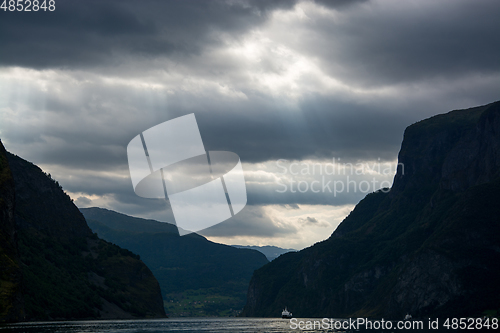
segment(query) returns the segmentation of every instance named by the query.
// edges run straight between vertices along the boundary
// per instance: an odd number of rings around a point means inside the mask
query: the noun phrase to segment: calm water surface
[[[24,323],[0,326],[0,333],[46,333],[50,332],[65,333],[88,333],[92,332],[113,333],[149,333],[172,332],[263,332],[295,332],[299,331],[290,329],[290,321],[285,319],[253,318],[173,318],[171,319],[149,320],[127,320],[105,321],[82,321],[60,322],[28,323]],[[308,331],[311,332],[328,332],[323,330],[321,331]]]
[[[256,318],[172,318],[170,319],[146,320],[124,320],[90,321],[47,322],[27,323],[21,323],[5,325],[0,325],[0,333],[89,333],[99,332],[100,333],[150,333],[173,332],[222,332],[247,333],[252,332],[261,333],[284,332],[338,332],[332,329],[313,329],[309,330],[291,329],[290,320],[284,319]],[[386,332],[429,332],[436,333],[445,331],[441,330],[418,329],[420,330],[372,330],[369,332],[375,332],[379,333]],[[317,318],[311,319],[301,318],[300,321],[315,321],[322,320]],[[445,330],[449,333],[453,330]]]

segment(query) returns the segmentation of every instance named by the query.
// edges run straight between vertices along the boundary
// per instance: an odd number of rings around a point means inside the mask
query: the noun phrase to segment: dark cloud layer
[[[466,1],[451,1],[437,1],[433,4],[416,2],[410,5],[404,2],[396,3],[390,8],[380,6],[376,9],[362,12],[339,26],[328,21],[318,22],[319,30],[315,34],[323,40],[338,39],[343,48],[319,48],[309,44],[314,55],[322,54],[323,64],[331,74],[347,81],[372,86],[409,82],[438,78],[454,79],[463,78],[472,73],[490,74],[499,70],[498,60],[500,40],[500,21],[497,17],[500,13],[500,2],[492,0]],[[332,58],[337,59],[336,64],[327,61]]]
[[[190,0],[148,0],[144,1],[124,0],[57,0],[55,11],[35,12],[0,11],[0,38],[3,50],[0,54],[0,64],[6,66],[19,66],[37,68],[78,68],[114,66],[122,62],[130,56],[139,58],[170,57],[180,59],[187,56],[201,54],[206,47],[217,47],[225,37],[236,38],[243,33],[264,23],[272,11],[279,9],[290,9],[296,4],[296,0],[278,0],[274,1],[258,0],[225,1],[221,0],[206,1]],[[341,9],[366,0],[316,1],[328,7]]]
[[[132,1],[61,1],[54,12],[36,13],[0,12],[0,40],[2,44],[0,63],[5,66],[20,66],[44,68],[112,67],[124,62],[140,63],[158,57],[172,57],[182,61],[187,57],[201,56],[206,48],[215,48],[222,43],[222,36],[235,39],[252,29],[262,26],[275,10],[290,10],[296,3],[291,1]],[[402,5],[396,2],[391,6],[362,9],[366,1],[317,1],[322,6],[339,9],[341,19],[345,15],[347,19],[333,20],[327,16],[305,23],[298,23],[304,36],[291,43],[297,50],[319,60],[323,70],[346,82],[384,86],[411,81],[406,93],[411,94],[422,89],[419,81],[437,77],[465,79],[467,74],[484,75],[498,73],[499,69],[500,22],[497,18],[500,8],[499,1],[457,1],[431,5]],[[196,112],[208,148],[236,151],[247,161],[255,162],[281,158],[298,159],[309,157],[328,158],[334,155],[357,158],[378,157],[390,159],[397,153],[402,132],[407,125],[445,109],[434,108],[427,111],[425,105],[406,105],[406,112],[395,112],[380,102],[359,104],[354,99],[344,100],[336,96],[313,94],[303,96],[298,104],[300,112],[291,111],[280,101],[243,88],[247,101],[232,102],[208,99],[180,91],[169,99],[169,113],[148,109],[148,121],[143,121],[134,128],[120,126],[120,131],[104,129],[102,120],[92,128],[102,134],[93,137],[106,140],[107,145],[124,145],[133,134],[157,123],[187,113]],[[116,96],[130,99],[135,91],[107,91],[103,101],[96,101],[103,86],[88,87],[78,105],[67,105],[49,94],[46,109],[65,112],[88,112],[88,119],[102,112],[102,107]],[[75,133],[71,126],[59,126],[55,123],[46,123],[46,131],[69,142],[73,140],[88,141],[90,130]],[[78,156],[86,157],[85,148],[72,145],[71,152],[64,153],[70,163],[82,163]],[[111,155],[117,159],[100,162],[110,165],[123,163],[124,150]],[[134,114],[143,108],[143,101],[139,98],[128,101]],[[95,162],[109,152],[100,148],[93,153]],[[46,159],[59,163],[57,153],[45,152]],[[449,96],[449,100],[463,97],[463,91]],[[481,99],[491,102],[491,92]],[[40,137],[33,137],[31,141],[40,141]],[[35,136],[38,131],[26,131]]]
[[[146,1],[120,0],[103,1],[99,0],[59,0],[56,4],[56,10],[52,12],[0,12],[0,39],[3,45],[0,60],[0,64],[40,68],[69,68],[95,66],[114,66],[128,56],[139,57],[173,56],[182,57],[192,54],[199,54],[206,45],[214,46],[218,44],[220,35],[226,33],[237,35],[264,21],[269,11],[278,8],[289,8],[294,5],[294,1],[198,1],[194,0],[180,1],[162,1],[150,0]]]
[[[335,157],[350,158],[371,158],[394,159],[399,147],[403,131],[406,125],[416,120],[415,116],[388,112],[375,106],[355,106],[342,103],[331,99],[318,96],[303,100],[300,105],[300,114],[288,113],[282,110],[268,109],[261,110],[254,119],[246,119],[235,116],[221,114],[220,118],[211,114],[201,115],[199,123],[202,128],[206,128],[204,132],[207,144],[213,149],[225,149],[238,152],[245,161],[252,162],[258,162],[266,160],[316,158],[322,159]]]
[[[298,104],[298,111],[276,104],[272,99],[264,100],[251,97],[248,101],[222,102],[181,93],[168,98],[169,112],[162,105],[150,106],[147,99],[128,87],[110,87],[94,83],[91,88],[81,84],[63,88],[71,96],[72,89],[80,89],[76,97],[60,97],[60,90],[37,92],[45,98],[42,122],[21,117],[2,130],[2,134],[18,144],[23,143],[34,162],[45,164],[60,164],[77,169],[110,170],[127,165],[126,146],[135,135],[157,124],[191,112],[195,113],[206,150],[224,150],[236,152],[244,162],[258,162],[281,159],[298,160],[305,158],[328,159],[337,157],[394,160],[399,148],[404,128],[422,117],[416,113],[402,113],[386,109],[379,105],[356,105],[325,96],[312,96],[304,98]],[[23,101],[33,110],[40,108],[38,97],[31,101]],[[185,106],[185,99],[196,108]]]
[[[162,122],[190,113],[195,113],[206,150],[225,150],[237,153],[246,165],[279,160],[329,159],[394,161],[406,126],[435,114],[488,103],[499,99],[500,69],[500,1],[491,0],[395,1],[343,0],[310,2],[306,1],[228,0],[213,1],[57,0],[55,12],[13,12],[0,10],[0,135],[7,148],[51,172],[67,190],[77,195],[76,203],[87,206],[97,203],[128,214],[171,221],[173,217],[167,201],[138,198],[129,180],[126,145],[139,133]],[[275,204],[290,211],[299,211],[299,205],[354,205],[365,193],[350,193],[335,197],[327,193],[276,193],[275,187],[255,181],[247,183],[249,211],[219,227],[212,235],[286,235],[299,230],[275,217],[266,216],[262,207]],[[324,220],[311,215],[301,219],[303,225],[320,225]]]
[[[243,34],[264,24],[274,10],[290,10],[297,1],[162,1],[152,0],[144,1],[120,0],[106,1],[92,0],[82,1],[58,0],[55,12],[0,12],[0,40],[2,44],[0,63],[5,66],[20,66],[38,68],[69,68],[114,66],[131,57],[139,59],[170,57],[181,59],[191,55],[201,55],[206,47],[214,48],[223,43],[224,38],[237,39]],[[419,3],[388,2],[385,6],[360,7],[365,1],[341,1],[316,1],[321,5],[339,10],[341,19],[335,20],[328,16],[320,17],[302,25],[301,35],[294,44],[297,49],[319,59],[324,69],[348,82],[375,85],[405,82],[437,77],[455,77],[473,72],[486,73],[498,70],[498,46],[500,42],[499,2],[494,0],[425,2]]]

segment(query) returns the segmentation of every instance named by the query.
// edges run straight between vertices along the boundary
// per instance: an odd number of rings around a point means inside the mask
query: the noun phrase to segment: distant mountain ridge
[[[274,246],[252,246],[234,245],[230,245],[237,248],[250,249],[256,250],[264,254],[269,261],[271,261],[275,259],[281,255],[285,253],[291,252],[295,252],[298,250],[292,249],[286,249]]]
[[[214,243],[195,233],[180,237],[176,226],[167,223],[133,217],[106,209],[94,207],[80,209],[91,229],[104,239],[138,254],[151,270],[160,283],[166,311],[169,316],[233,316],[239,313],[245,304],[248,285],[253,272],[268,262],[263,253],[249,249],[239,249],[226,245]]]
[[[500,215],[500,101],[492,104],[470,109],[454,111],[421,121],[406,128],[398,159],[400,164],[390,193],[380,191],[367,195],[343,221],[329,239],[298,252],[285,254],[255,272],[249,287],[246,305],[243,312],[244,316],[276,316],[285,305],[296,315],[302,317],[368,317],[402,319],[407,312],[416,317],[456,317],[481,316],[487,313],[500,313]]]
[[[180,236],[176,226],[170,223],[155,221],[157,220],[139,218],[131,216],[103,208],[93,207],[91,208],[80,208],[80,210],[85,217],[86,220],[91,220],[100,223],[110,229],[120,231],[135,233],[165,233]]]
[[[5,151],[4,147],[0,144],[0,169],[2,192],[0,201],[4,203],[1,207],[2,222],[0,230],[9,230],[10,238],[16,248],[11,257],[11,269],[0,259],[1,273],[7,268],[11,271],[11,283],[1,283],[1,294],[10,294],[10,304],[0,297],[1,305],[2,321],[17,321],[83,319],[107,319],[158,318],[165,317],[159,285],[150,270],[132,253],[102,240],[93,234],[79,210],[57,182],[35,165]],[[9,253],[3,241],[1,252]]]

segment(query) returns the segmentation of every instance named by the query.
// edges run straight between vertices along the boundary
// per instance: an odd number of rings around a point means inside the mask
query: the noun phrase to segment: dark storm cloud
[[[353,5],[357,3],[361,3],[369,0],[315,0],[314,2],[320,5],[330,8],[340,9]]]
[[[251,7],[246,10],[240,6],[223,6],[221,2],[189,1],[150,1],[146,2],[128,1],[57,1],[57,11],[45,13],[20,13],[14,12],[3,13],[0,25],[0,38],[5,48],[0,59],[2,64],[41,68],[48,67],[78,67],[88,65],[111,65],[120,60],[122,53],[148,56],[162,54],[199,52],[200,42],[207,38],[209,28],[222,30],[235,28],[239,18],[244,22],[258,19],[258,15],[252,13]]]
[[[70,68],[115,66],[131,57],[141,60],[164,56],[180,60],[190,55],[201,55],[206,47],[214,48],[222,43],[223,36],[235,38],[265,23],[272,11],[278,9],[289,9],[295,5],[295,1],[136,1],[129,0],[101,1],[96,0],[80,1],[59,0],[55,12],[0,12],[1,65],[10,66]],[[498,72],[499,65],[500,23],[500,2],[494,0],[421,2],[411,3],[403,2],[371,3],[367,1],[315,1],[321,6],[338,9],[341,19],[335,20],[328,16],[313,18],[297,30],[300,37],[290,41],[298,51],[316,58],[320,61],[323,69],[346,82],[370,86],[422,80],[439,77],[457,78],[472,73]]]
[[[219,45],[218,35],[225,33],[237,36],[263,23],[274,9],[292,7],[294,2],[252,1],[146,1],[58,1],[56,11],[44,13],[1,12],[0,39],[3,43],[0,59],[1,64],[40,67],[67,67],[116,65],[124,57],[131,56],[140,61],[151,57],[188,54],[201,55],[204,47]],[[337,22],[328,18],[316,18],[302,28],[308,36],[297,40],[296,49],[320,60],[322,69],[346,81],[361,84],[393,84],[403,81],[416,81],[431,77],[462,76],[468,73],[498,73],[498,52],[500,24],[496,14],[500,11],[500,3],[493,1],[454,1],[403,8],[397,3],[374,12],[346,4],[369,3],[364,1],[318,1],[322,6],[348,9],[349,19]],[[305,96],[300,103],[301,115],[295,115],[278,101],[260,99],[250,91],[244,91],[250,98],[249,102],[234,105],[201,97],[194,110],[205,127],[206,142],[218,149],[238,150],[249,162],[278,158],[298,159],[309,156],[327,157],[339,153],[362,157],[367,154],[374,154],[385,158],[397,151],[403,129],[410,123],[436,112],[444,112],[448,109],[435,109],[427,114],[416,106],[409,106],[404,114],[386,113],[382,105],[359,105],[353,100],[343,102],[335,96]],[[187,109],[184,100],[196,101],[196,97],[178,92],[168,104],[181,115]],[[50,132],[60,136],[75,135],[70,127],[60,127]],[[67,105],[57,106],[53,100],[46,108],[70,110]],[[106,101],[119,93],[107,90]],[[489,93],[483,100],[492,101]],[[234,109],[238,114],[231,114],[228,109]],[[450,101],[458,96],[449,95]],[[89,90],[88,95],[97,96]]]
[[[415,2],[397,1],[380,2],[363,7],[354,7],[338,20],[333,20],[329,17],[322,17],[305,25],[304,35],[309,34],[310,38],[302,38],[296,47],[321,60],[322,67],[333,76],[351,84],[370,86],[392,85],[397,83],[412,82],[437,78],[458,79],[474,73],[486,75],[499,72],[500,40],[500,2],[495,0],[468,1],[464,0],[447,0],[445,1],[419,1]]]
[[[257,162],[281,159],[299,160],[305,158],[331,159],[332,157],[351,158],[371,158],[394,159],[399,148],[404,128],[418,119],[416,114],[395,113],[374,105],[362,106],[344,103],[329,97],[315,96],[304,99],[300,104],[300,111],[277,109],[271,106],[255,104],[247,105],[241,104],[237,106],[239,112],[200,112],[197,117],[207,150],[227,150],[237,152],[245,162]],[[251,113],[252,117],[241,115]]]
[[[56,10],[52,12],[0,12],[0,40],[2,44],[2,51],[0,55],[0,64],[7,66],[21,66],[39,68],[55,67],[62,68],[115,65],[129,55],[136,57],[146,57],[199,54],[206,44],[214,46],[220,43],[219,35],[224,33],[239,34],[265,20],[269,11],[278,8],[289,8],[294,5],[295,1],[154,1],[116,0],[112,1],[92,0],[59,0],[56,4]]]
[[[271,98],[261,98],[251,97],[245,101],[225,101],[179,92],[168,98],[168,110],[162,98],[163,92],[148,93],[125,86],[112,86],[96,83],[88,84],[81,83],[67,87],[68,95],[73,90],[80,89],[74,98],[65,94],[61,97],[58,90],[43,92],[45,98],[44,111],[40,113],[37,98],[23,100],[30,112],[12,120],[5,119],[2,134],[6,139],[6,143],[16,145],[16,153],[30,158],[34,163],[66,166],[75,170],[107,170],[124,169],[127,165],[126,147],[132,138],[147,128],[194,111],[206,150],[225,150],[237,153],[243,162],[248,163],[282,159],[299,160],[307,158],[322,159],[340,158],[344,160],[371,159],[394,160],[399,149],[405,127],[438,111],[445,112],[451,110],[446,104],[440,108],[425,101],[413,105],[393,106],[384,106],[384,101],[360,104],[328,96],[312,95],[302,98],[293,110]],[[32,114],[41,115],[40,120],[29,120]],[[453,102],[458,98],[452,95]]]
[[[340,101],[332,97],[316,95],[305,97],[298,103],[298,109],[292,110],[270,98],[258,98],[249,94],[250,98],[245,101],[222,101],[179,91],[165,101],[161,90],[153,93],[121,85],[108,85],[98,82],[86,83],[82,81],[75,84],[61,83],[46,91],[31,90],[30,98],[22,98],[22,109],[31,110],[10,119],[5,119],[2,135],[18,147],[17,153],[29,157],[34,163],[60,165],[74,169],[95,170],[113,170],[127,165],[126,147],[132,138],[146,129],[179,116],[194,112],[197,120],[206,150],[223,150],[236,152],[245,163],[280,159],[297,160],[305,158],[328,159],[335,157],[356,159],[360,158],[394,160],[399,148],[404,128],[422,116],[415,112],[402,113],[387,109],[380,105],[359,105]]]
[[[289,9],[295,5],[296,0],[281,0],[277,1],[257,0],[226,1],[222,0],[205,1],[189,0],[149,0],[145,1],[127,0],[58,0],[55,11],[37,12],[0,11],[0,40],[2,44],[0,55],[0,65],[39,68],[76,68],[98,66],[115,66],[129,56],[140,58],[148,58],[162,56],[180,58],[194,54],[200,54],[206,46],[215,47],[221,43],[221,35],[237,36],[265,22],[272,11],[278,9]],[[336,0],[338,1],[317,1],[323,5],[333,8],[342,8],[360,1]]]

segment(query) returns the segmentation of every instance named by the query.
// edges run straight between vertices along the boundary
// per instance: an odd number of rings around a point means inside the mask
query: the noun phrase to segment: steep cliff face
[[[15,192],[15,209],[8,210],[10,218],[9,229],[15,231],[19,262],[22,272],[21,287],[25,320],[50,320],[88,318],[120,318],[161,317],[165,316],[159,285],[150,270],[139,259],[137,255],[100,239],[90,231],[83,216],[62,189],[59,184],[35,165],[7,152],[8,162],[12,175]],[[2,273],[5,264],[2,262]]]
[[[275,316],[285,305],[299,316],[326,316],[330,317],[363,316],[401,318],[407,312],[420,316],[444,316],[479,315],[486,310],[500,308],[500,268],[497,263],[500,259],[500,175],[500,102],[481,107],[455,111],[422,121],[407,128],[399,156],[400,165],[392,188],[389,193],[378,192],[370,194],[360,202],[329,239],[297,253],[286,254],[255,272],[250,285],[244,315],[253,316]]]
[[[21,273],[16,242],[14,212],[14,183],[8,163],[5,149],[0,140],[0,268],[0,322],[9,321],[17,321],[23,319],[22,296],[20,290]]]
[[[439,184],[441,188],[456,191],[464,190],[472,186],[489,182],[497,177],[500,164],[500,144],[499,139],[500,119],[498,115],[498,102],[489,105],[465,110],[459,110],[433,117],[415,124],[407,128],[398,159],[404,166],[404,170],[398,170],[391,193],[394,196],[400,194],[407,187],[414,190],[420,188],[423,182],[428,183],[432,181]]]

